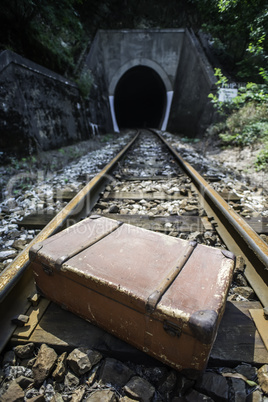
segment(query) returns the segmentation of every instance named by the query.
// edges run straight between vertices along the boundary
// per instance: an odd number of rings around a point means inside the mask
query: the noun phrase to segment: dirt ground
[[[249,147],[245,147],[244,149],[236,148],[229,148],[223,150],[219,148],[213,149],[208,149],[206,153],[206,157],[214,160],[218,162],[226,167],[230,167],[236,173],[244,178],[246,182],[252,186],[262,187],[268,192],[268,173],[263,171],[256,172],[254,165],[255,160],[260,148],[253,149]]]

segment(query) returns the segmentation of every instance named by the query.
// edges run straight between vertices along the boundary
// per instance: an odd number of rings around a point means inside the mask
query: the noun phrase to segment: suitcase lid
[[[30,251],[33,259],[36,255],[40,261],[55,267],[63,274],[98,292],[145,314],[152,314],[161,321],[167,318],[176,321],[180,319],[184,322],[192,321],[194,327],[209,325],[209,334],[217,319],[222,315],[224,304],[231,279],[234,262],[231,255],[218,249],[202,245],[193,246],[187,241],[126,224],[121,224],[117,221],[101,217],[97,219],[89,218],[46,240]],[[177,269],[178,261],[183,260],[186,253],[190,254],[175,279],[169,281],[172,272]],[[163,283],[168,283],[152,309],[149,302],[153,295],[161,288]]]
[[[39,261],[44,263],[52,268],[60,268],[64,261],[69,259],[73,256],[95,243],[119,227],[121,223],[115,220],[103,218],[93,215],[89,218],[85,219],[50,237],[32,246],[29,252],[29,257],[31,261],[35,260],[37,256]]]

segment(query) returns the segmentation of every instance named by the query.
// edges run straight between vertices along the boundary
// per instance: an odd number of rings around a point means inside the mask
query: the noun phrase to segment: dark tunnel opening
[[[151,68],[144,66],[138,66],[130,69],[122,76],[117,85],[115,91],[114,100],[115,114],[119,128],[148,127],[155,128],[159,128],[164,116],[166,105],[166,91],[162,80],[158,74]]]

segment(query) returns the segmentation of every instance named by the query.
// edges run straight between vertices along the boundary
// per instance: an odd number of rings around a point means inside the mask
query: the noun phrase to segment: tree
[[[215,50],[217,48],[218,55],[231,73],[244,80],[251,78],[259,81],[259,70],[267,65],[268,45],[268,5],[267,0],[196,0],[196,4],[200,12],[203,23],[201,28],[211,34],[214,41]]]

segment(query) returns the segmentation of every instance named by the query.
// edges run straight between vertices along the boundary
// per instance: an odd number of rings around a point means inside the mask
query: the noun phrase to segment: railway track
[[[65,346],[67,351],[68,345],[82,346],[77,339],[79,331],[85,330],[83,324],[67,336],[68,341],[60,339],[59,331],[63,330],[64,322],[62,322],[55,336],[49,335],[39,324],[41,318],[52,333],[56,325],[52,315],[57,315],[57,320],[67,320],[66,312],[59,312],[56,307],[48,307],[48,301],[42,300],[36,308],[35,291],[28,254],[31,246],[75,222],[91,214],[98,214],[125,222],[185,239],[196,240],[207,245],[228,249],[238,256],[234,282],[231,288],[230,297],[235,302],[228,304],[229,313],[233,320],[250,319],[249,309],[261,334],[267,324],[263,318],[263,307],[268,305],[267,283],[268,279],[268,247],[255,232],[230,206],[226,201],[233,201],[234,197],[230,193],[219,195],[165,140],[159,133],[152,133],[145,129],[137,133],[123,150],[77,194],[68,203],[40,232],[36,237],[1,275],[0,289],[1,311],[1,333],[0,342],[1,348],[33,342],[37,345],[46,343],[60,350]],[[230,345],[224,337],[224,331],[229,331],[234,322],[226,317],[226,327],[219,335],[212,352],[210,364],[232,365],[244,362],[255,366],[256,370],[268,361],[267,352],[258,333],[254,334],[254,342],[258,350],[249,350],[249,343],[242,346],[238,338],[234,339]],[[237,283],[249,284],[255,294],[253,303],[236,294]],[[120,348],[126,356],[131,357],[135,354],[131,348],[124,351],[124,345],[113,345],[115,356],[120,356]],[[227,397],[235,393],[235,385],[229,379]],[[21,315],[29,316],[30,324],[15,328],[17,324],[22,325]],[[243,336],[244,324],[239,321],[237,337]],[[170,400],[174,387],[168,396],[158,400]],[[239,349],[232,352],[225,350],[232,347]],[[252,319],[251,324],[250,332],[255,328]],[[28,295],[35,295],[30,300]],[[104,337],[98,333],[96,337]]]

